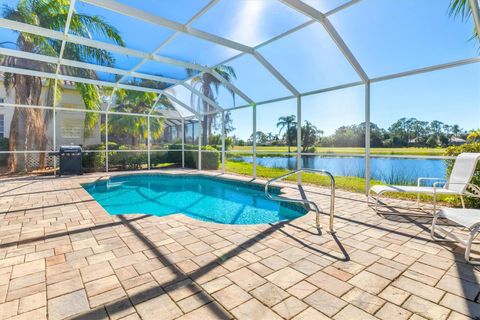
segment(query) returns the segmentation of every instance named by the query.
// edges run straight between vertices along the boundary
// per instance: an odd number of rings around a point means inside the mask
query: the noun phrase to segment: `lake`
[[[444,178],[446,175],[446,164],[444,160],[438,159],[422,159],[400,158],[378,157],[371,157],[371,178],[377,180],[392,184],[393,183],[411,184],[416,183],[418,177],[437,177]],[[351,176],[364,177],[365,173],[365,158],[360,156],[356,157],[323,156],[305,155],[302,158],[302,167],[327,170],[335,176]],[[296,156],[269,156],[267,157],[257,157],[257,164],[261,166],[276,168],[282,168],[292,170],[296,169]],[[244,156],[240,157],[235,157],[231,160],[253,163],[253,157],[249,156]]]

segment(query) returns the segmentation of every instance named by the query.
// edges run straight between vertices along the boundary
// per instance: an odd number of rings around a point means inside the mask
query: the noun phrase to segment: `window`
[[[82,122],[78,121],[78,119],[62,119],[61,124],[61,133],[62,137],[67,138],[81,138],[82,136]]]
[[[4,115],[2,114],[0,114],[0,137],[5,137],[5,132],[4,128],[5,130],[4,123]],[[0,100],[4,100],[2,99],[0,99]]]

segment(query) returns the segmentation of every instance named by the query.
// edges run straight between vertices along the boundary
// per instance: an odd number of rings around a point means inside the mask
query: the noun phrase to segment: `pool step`
[[[123,185],[124,185],[125,182],[110,182],[110,180],[108,180],[106,185],[107,187],[107,189],[119,187]]]

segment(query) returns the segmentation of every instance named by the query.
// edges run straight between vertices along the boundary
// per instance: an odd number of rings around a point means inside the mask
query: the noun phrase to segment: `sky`
[[[448,13],[449,0],[364,0],[329,17],[331,21],[370,78],[478,56],[480,45],[471,39],[474,22],[451,18]],[[371,93],[371,121],[386,129],[400,117],[415,117],[421,120],[438,120],[451,124],[458,124],[465,129],[480,128],[480,63],[372,84]],[[298,90],[304,92],[359,81],[358,76],[320,24],[315,23],[257,50]],[[310,19],[276,0],[220,0],[212,8],[193,23],[192,27],[251,46],[257,45]],[[340,126],[364,122],[364,86],[356,87],[303,97],[302,102],[303,120],[308,120],[329,135]],[[171,30],[127,17],[78,1],[75,9],[81,13],[98,15],[117,27],[128,47],[151,53],[173,34]],[[227,63],[235,69],[237,78],[233,83],[256,102],[290,95],[289,91],[280,83],[251,55],[243,55]],[[227,48],[185,35],[179,35],[161,48],[158,54],[179,59],[213,66],[240,53],[235,50]],[[207,4],[208,0],[116,0],[184,24],[199,10]],[[278,117],[296,113],[296,100],[291,100],[257,106],[257,129],[266,132],[278,132],[276,125]],[[251,135],[252,109],[232,111],[234,134],[245,139]],[[184,69],[148,61],[137,71],[182,79],[187,76]],[[308,4],[326,13],[347,0],[305,0]],[[234,101],[226,90],[221,89],[218,96],[218,103],[224,108],[246,104],[239,96]],[[138,58],[115,54],[117,68],[129,69],[139,62]],[[15,33],[0,28],[0,41],[15,41]],[[181,101],[190,102],[189,92],[177,87],[174,92]],[[0,0],[0,4],[15,5],[19,0]],[[94,39],[105,40],[93,34]],[[113,78],[103,74],[106,80]]]

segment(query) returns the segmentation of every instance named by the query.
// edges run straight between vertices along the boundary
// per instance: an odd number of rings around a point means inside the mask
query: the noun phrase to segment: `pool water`
[[[110,214],[130,214],[134,213],[164,216],[177,213],[181,213],[199,220],[227,224],[262,224],[294,219],[305,214],[306,210],[302,206],[284,204],[266,199],[263,190],[263,186],[218,178],[194,175],[139,174],[113,177],[107,181],[101,181],[83,186],[102,207]],[[273,191],[279,193],[278,189]]]

